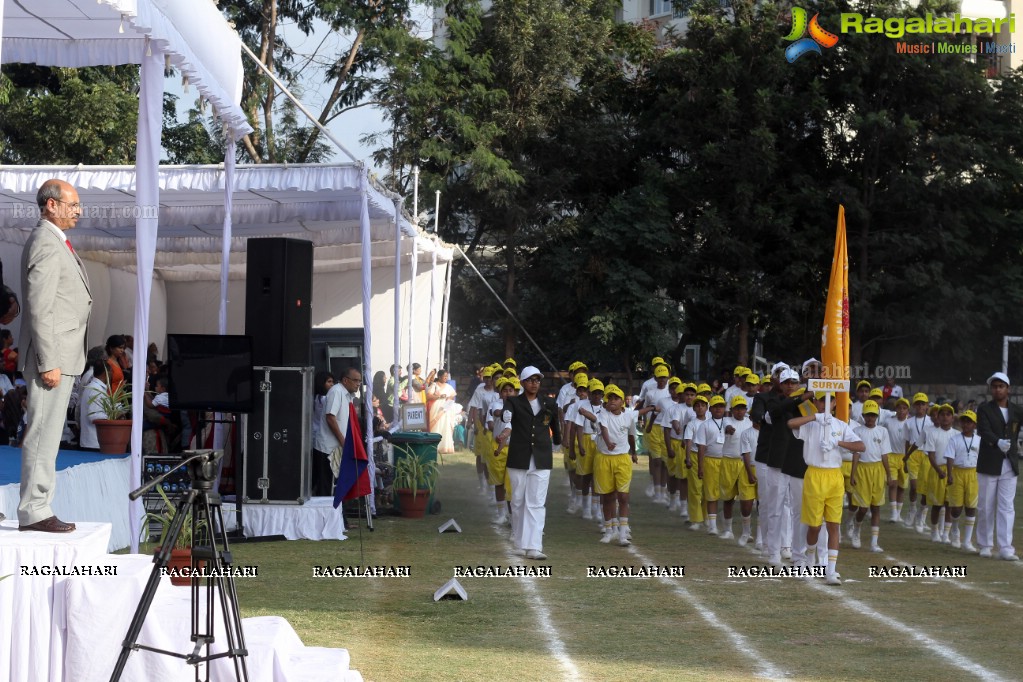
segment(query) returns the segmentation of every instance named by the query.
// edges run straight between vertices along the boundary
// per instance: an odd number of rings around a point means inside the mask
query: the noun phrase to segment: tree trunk
[[[506,274],[506,283],[504,299],[506,304],[510,310],[515,311],[515,279],[516,275],[514,247],[507,245],[504,250]],[[504,329],[505,351],[505,357],[514,357],[517,334],[517,326],[511,315],[507,315]]]
[[[749,331],[749,315],[742,315],[739,320],[738,333],[738,356],[739,364],[745,366],[749,366],[749,348],[748,344],[750,332]]]

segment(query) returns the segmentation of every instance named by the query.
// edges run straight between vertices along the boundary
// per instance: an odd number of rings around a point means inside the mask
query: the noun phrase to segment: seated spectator
[[[168,379],[166,375],[160,374],[153,378],[154,391],[144,394],[143,423],[143,443],[142,448],[144,453],[161,453],[172,452],[177,446],[177,439],[180,434],[180,428],[172,421],[172,413],[169,406]]]
[[[98,451],[99,447],[95,421],[106,417],[101,405],[102,398],[107,392],[105,362],[101,360],[94,360],[88,365],[87,372],[89,379],[82,387],[78,406],[79,412],[79,443],[82,450]]]
[[[112,395],[118,389],[126,379],[125,370],[130,367],[126,355],[126,348],[127,342],[124,336],[118,335],[112,335],[107,340],[105,348],[107,359],[106,363],[109,372],[108,389]]]

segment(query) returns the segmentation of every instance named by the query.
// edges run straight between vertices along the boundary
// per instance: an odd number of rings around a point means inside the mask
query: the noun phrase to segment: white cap
[[[520,382],[537,375],[542,379],[543,375],[536,366],[527,366],[521,371],[520,376]]]
[[[772,375],[777,373],[781,371],[790,369],[786,363],[782,362],[777,362],[772,366],[771,373]]]
[[[1007,384],[1007,385],[1011,385],[1008,376],[1004,372],[995,372],[992,376],[987,379],[987,383],[989,387],[993,380],[999,380]]]
[[[795,371],[791,369],[786,369],[781,372],[779,378],[779,382],[783,383],[790,380],[800,381],[800,375]]]
[[[816,358],[811,358],[802,363],[801,369],[805,371],[810,364],[821,364]]]

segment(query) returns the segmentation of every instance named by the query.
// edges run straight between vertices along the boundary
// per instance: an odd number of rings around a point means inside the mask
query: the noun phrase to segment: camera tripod
[[[248,680],[245,646],[234,579],[231,573],[231,555],[224,526],[220,494],[212,490],[223,451],[201,450],[183,453],[190,456],[181,464],[187,466],[192,488],[182,494],[171,525],[163,531],[162,546],[154,558],[154,566],[123,643],[122,649],[110,678],[111,682],[119,682],[131,651],[144,650],[184,659],[186,663],[195,667],[195,681],[200,682],[200,664],[227,657],[233,659],[236,681]],[[191,641],[195,644],[192,653],[184,654],[136,643],[175,545],[189,517],[193,540],[190,580],[191,604]],[[227,643],[226,651],[215,654],[211,652],[214,636],[216,609],[213,601],[219,601]],[[129,497],[134,500],[161,483],[171,471],[130,493]],[[210,681],[210,665],[205,665],[205,681]],[[205,607],[200,591],[205,591]],[[200,577],[204,571],[209,577]]]

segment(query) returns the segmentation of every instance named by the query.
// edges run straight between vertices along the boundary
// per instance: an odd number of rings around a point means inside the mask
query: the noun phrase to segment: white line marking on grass
[[[990,593],[976,586],[953,579],[936,576],[931,579],[950,585],[959,589],[977,594],[1007,606],[1023,609],[1023,604],[1011,601]],[[914,565],[890,555],[885,554],[885,559],[896,564],[904,566],[910,566]]]
[[[689,603],[706,622],[726,635],[736,649],[752,660],[757,666],[756,676],[771,679],[785,679],[789,676],[783,671],[772,664],[759,652],[745,636],[724,623],[719,616],[700,602],[693,594],[674,579],[658,576],[658,580],[670,588],[679,596]],[[630,545],[627,550],[645,565],[656,565],[656,563],[645,556],[636,549],[634,545]]]
[[[952,665],[964,671],[974,675],[988,682],[1001,682],[1007,680],[1002,676],[955,651],[946,643],[934,639],[928,635],[908,625],[877,611],[860,601],[842,593],[840,588],[820,585],[808,580],[808,585],[817,591],[838,597],[849,608],[861,614],[879,621],[892,629],[906,633],[916,642],[927,648]]]

